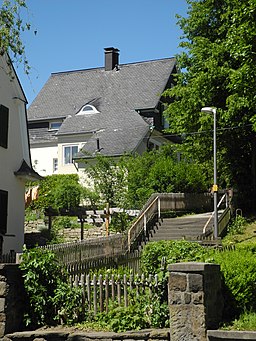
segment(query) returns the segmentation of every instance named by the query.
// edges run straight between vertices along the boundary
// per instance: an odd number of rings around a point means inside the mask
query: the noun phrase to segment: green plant
[[[227,230],[230,235],[238,234],[242,234],[244,232],[246,224],[247,224],[247,219],[240,215],[237,215],[231,222],[228,226]]]
[[[237,246],[235,250],[225,250],[222,252],[212,252],[212,261],[220,265],[225,287],[224,288],[225,310],[224,314],[226,319],[229,319],[244,311],[256,311],[256,302],[254,298],[256,287],[256,262],[255,253],[248,247],[245,248]]]
[[[71,228],[72,226],[72,221],[70,217],[66,216],[62,216],[58,217],[55,217],[54,222],[53,220],[53,225],[57,230],[67,228]]]
[[[142,252],[141,261],[142,271],[149,273],[155,273],[160,271],[163,266],[162,262],[164,257],[166,264],[184,261],[201,261],[207,258],[208,253],[206,249],[198,244],[198,243],[182,240],[180,241],[165,241],[153,242],[146,244]]]
[[[56,308],[53,300],[55,293],[55,291],[60,283],[66,279],[62,269],[58,263],[53,253],[39,248],[31,249],[29,250],[25,248],[23,251],[22,260],[20,266],[23,276],[25,289],[28,301],[26,309],[25,320],[26,325],[36,326],[49,325],[54,325],[55,323]]]
[[[57,175],[46,176],[43,180],[38,183],[39,187],[39,192],[38,199],[31,203],[31,208],[38,209],[46,209],[50,207],[56,210],[67,209],[73,208],[79,205],[82,191],[82,187],[79,183],[79,178],[77,174],[59,174]]]
[[[111,217],[110,229],[116,232],[124,232],[128,227],[131,221],[127,213],[123,212],[120,212],[113,214]]]
[[[55,307],[59,307],[56,314],[55,319],[58,323],[72,325],[80,322],[86,318],[86,311],[85,304],[80,304],[83,302],[82,291],[81,287],[72,287],[66,282],[60,282],[55,290],[53,300]]]
[[[24,21],[24,10],[27,10],[26,0],[16,0],[12,1],[8,0],[3,0],[0,10],[0,55],[7,53],[13,57],[14,61],[18,62],[23,64],[25,74],[29,74],[30,67],[27,60],[25,52],[25,46],[22,41],[22,32],[29,31],[31,27],[31,23]]]
[[[145,309],[144,305],[138,300],[134,300],[128,307],[120,306],[112,306],[108,313],[99,313],[95,320],[108,326],[112,331],[117,332],[123,332],[129,330],[137,330],[146,328],[150,327],[149,321],[147,316],[145,313]]]
[[[255,331],[256,329],[256,313],[254,312],[244,312],[236,319],[229,324],[224,326],[223,329],[232,330],[238,330],[240,331],[245,330],[250,331],[248,330]]]

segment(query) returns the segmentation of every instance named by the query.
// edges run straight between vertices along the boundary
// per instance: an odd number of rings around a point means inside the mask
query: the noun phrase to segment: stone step
[[[155,228],[151,232],[149,237],[150,241],[169,240],[180,240],[185,238],[187,239],[191,238],[194,240],[203,233],[203,228],[208,220],[210,215],[204,214],[201,215],[189,216],[174,218],[166,218],[156,224]],[[212,222],[210,222],[209,227],[212,226]]]

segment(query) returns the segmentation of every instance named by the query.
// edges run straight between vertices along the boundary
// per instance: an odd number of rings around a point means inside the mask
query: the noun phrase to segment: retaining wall
[[[23,281],[20,270],[16,264],[0,264],[0,337],[7,333],[15,331],[22,330],[23,326],[23,315],[25,303],[25,293],[24,288]]]
[[[126,332],[122,333],[104,332],[70,332],[64,329],[57,331],[49,331],[40,330],[32,332],[14,333],[10,335],[7,335],[1,340],[6,341],[19,341],[23,340],[32,341],[143,341],[170,341],[169,329],[153,330],[150,329],[146,330]]]

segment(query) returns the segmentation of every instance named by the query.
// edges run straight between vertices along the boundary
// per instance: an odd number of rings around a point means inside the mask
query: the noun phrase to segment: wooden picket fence
[[[113,255],[102,257],[95,257],[90,259],[86,259],[70,262],[64,265],[68,273],[74,281],[76,275],[80,275],[84,273],[88,273],[90,270],[105,269],[125,268],[135,273],[140,273],[140,262],[141,250],[136,250],[129,253],[128,252],[121,254]]]
[[[110,302],[113,302],[119,306],[123,306],[128,307],[132,302],[131,297],[137,298],[143,295],[148,295],[149,299],[158,294],[159,284],[160,286],[158,275],[150,275],[146,278],[144,274],[135,276],[132,274],[128,275],[124,274],[123,276],[111,274],[111,275],[106,274],[105,276],[101,275],[86,275],[82,274],[80,277],[76,276],[74,282],[70,276],[70,285],[73,287],[81,287],[82,291],[82,300],[81,305],[87,310],[95,315],[99,312],[108,312]]]

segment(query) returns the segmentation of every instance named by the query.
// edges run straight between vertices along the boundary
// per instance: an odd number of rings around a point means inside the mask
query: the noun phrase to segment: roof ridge
[[[62,74],[74,73],[79,72],[83,72],[87,71],[98,70],[102,69],[105,70],[105,66],[101,66],[99,67],[94,67],[82,69],[69,70],[65,71],[52,72],[51,75],[52,76]],[[164,57],[166,58],[153,59],[144,61],[132,62],[121,64],[118,65],[121,67],[128,66],[130,65],[146,63],[171,60],[176,60],[176,57]]]

